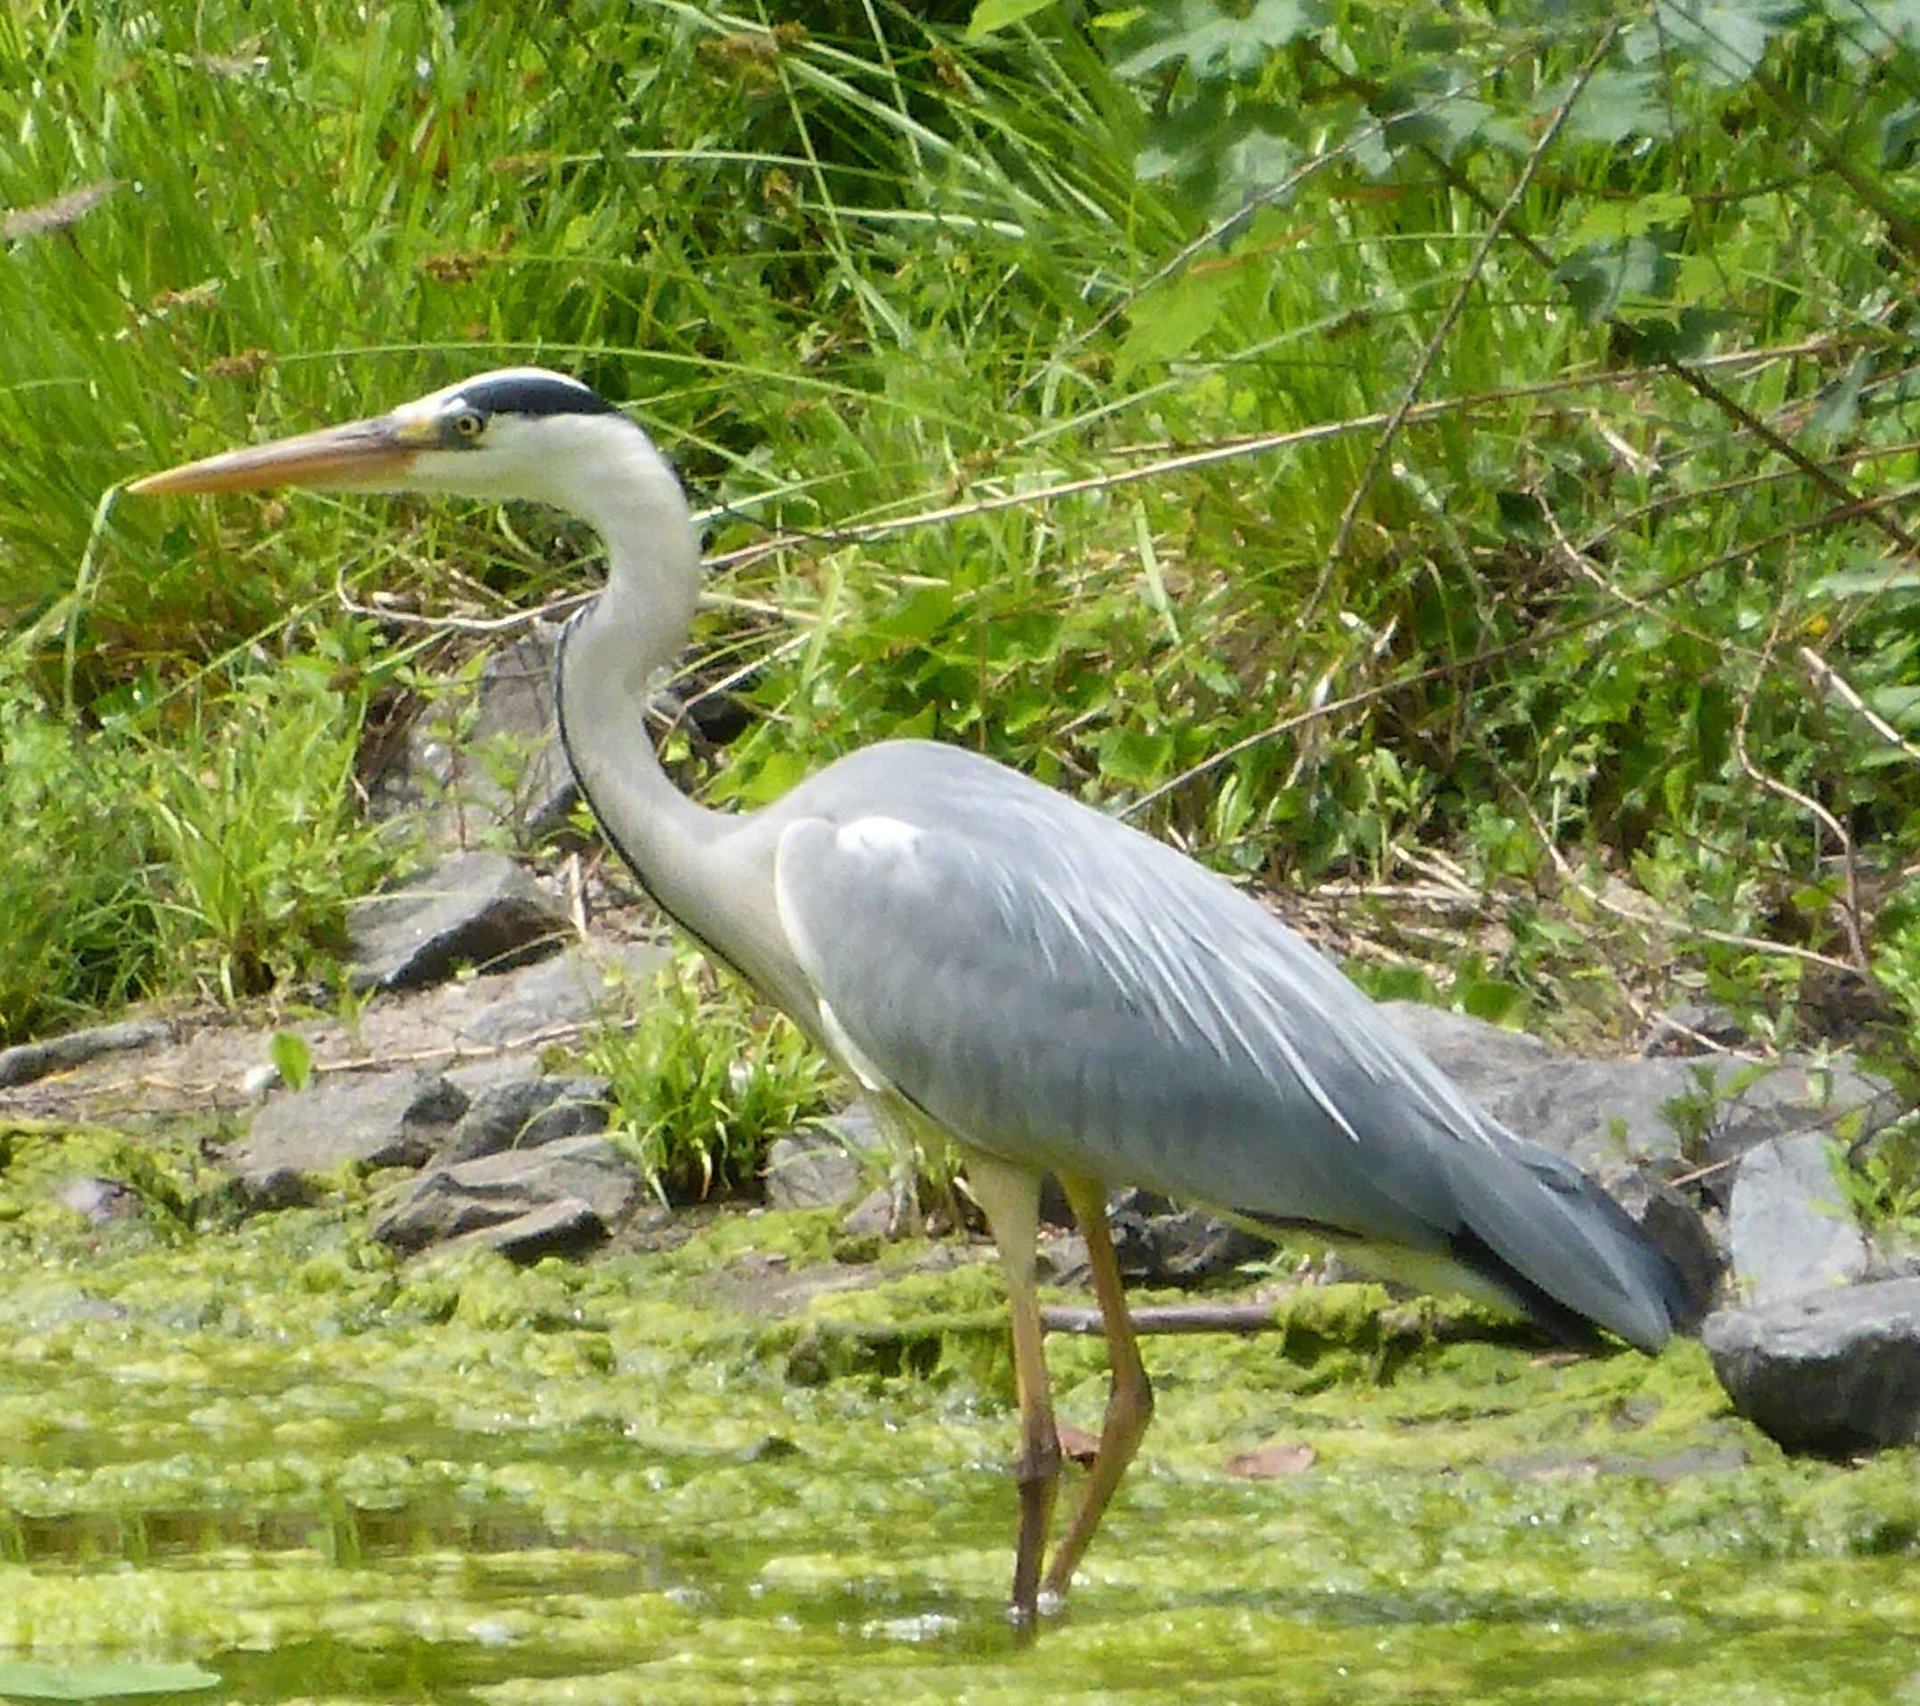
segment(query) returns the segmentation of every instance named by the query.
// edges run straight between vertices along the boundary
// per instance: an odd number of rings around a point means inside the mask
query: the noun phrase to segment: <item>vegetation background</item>
[[[761,717],[719,760],[672,739],[708,796],[754,804],[851,746],[907,732],[976,745],[1276,889],[1375,993],[1418,994],[1588,1043],[1636,1041],[1657,1009],[1710,996],[1770,1048],[1852,1040],[1906,1074],[1920,1011],[1920,558],[1915,551],[1920,6],[1864,0],[1531,0],[1495,6],[1289,0],[895,3],[365,6],[159,8],[10,1],[0,22],[0,949],[0,1043],[136,999],[308,999],[325,984],[349,905],[408,855],[360,812],[369,738],[475,662],[475,637],[446,622],[545,607],[591,586],[590,542],[552,517],[354,499],[150,506],[114,498],[114,483],[186,456],[375,409],[484,367],[540,360],[626,400],[710,507],[718,572],[684,691],[744,685]],[[1920,1197],[1913,1167],[1895,1163],[1884,1207]]]

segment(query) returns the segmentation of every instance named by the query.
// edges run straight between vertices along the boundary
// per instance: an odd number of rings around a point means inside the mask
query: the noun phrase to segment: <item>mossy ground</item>
[[[1382,1334],[1359,1288],[1304,1294],[1288,1335],[1154,1340],[1148,1350],[1161,1404],[1148,1444],[1085,1567],[1070,1613],[1023,1649],[1001,1621],[1011,1522],[1009,1377],[989,1263],[909,1271],[772,1321],[724,1303],[714,1275],[748,1261],[830,1259],[823,1217],[727,1214],[673,1252],[519,1271],[493,1259],[401,1266],[366,1237],[363,1201],[227,1223],[191,1143],[134,1145],[107,1132],[13,1131],[0,1192],[0,1697],[12,1664],[196,1663],[223,1680],[209,1696],[248,1701],[1138,1701],[1875,1702],[1920,1698],[1920,1489],[1912,1453],[1852,1467],[1787,1461],[1729,1416],[1698,1347],[1569,1362],[1522,1344]],[[1094,1424],[1104,1395],[1099,1347],[1059,1337],[1051,1345],[1065,1420]],[[48,1199],[65,1177],[128,1177],[145,1208],[99,1227]],[[1309,1470],[1268,1482],[1228,1474],[1227,1457],[1275,1439],[1314,1447]],[[922,1349],[890,1376],[834,1344],[872,1345],[889,1322]],[[828,1347],[794,1379],[796,1344]]]

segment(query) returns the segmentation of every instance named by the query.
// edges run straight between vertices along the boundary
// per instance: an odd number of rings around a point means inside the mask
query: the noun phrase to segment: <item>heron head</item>
[[[638,429],[584,383],[556,372],[524,366],[485,373],[396,408],[387,414],[209,457],[135,480],[127,489],[140,494],[207,493],[292,486],[357,491],[420,491],[488,498],[552,498],[556,469],[610,435],[639,437]]]

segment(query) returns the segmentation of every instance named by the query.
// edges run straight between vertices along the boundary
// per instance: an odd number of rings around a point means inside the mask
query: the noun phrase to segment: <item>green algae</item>
[[[519,1270],[489,1256],[402,1265],[366,1237],[364,1200],[235,1221],[193,1146],[20,1129],[7,1139],[0,1199],[0,1659],[39,1666],[198,1665],[223,1679],[208,1697],[255,1701],[1104,1701],[1875,1702],[1920,1700],[1920,1456],[1892,1452],[1857,1467],[1789,1460],[1730,1417],[1698,1347],[1568,1361],[1525,1344],[1381,1325],[1376,1291],[1336,1287],[1286,1300],[1284,1334],[1152,1340],[1156,1425],[1082,1573],[1071,1611],[1025,1647],[1001,1620],[1011,1525],[1011,1382],[993,1265],[905,1245],[861,1289],[825,1290],[778,1318],[754,1308],[737,1275],[832,1264],[828,1216],[724,1213],[673,1251]],[[1095,1426],[1106,1394],[1099,1344],[1059,1335],[1050,1344],[1063,1421]],[[65,1180],[122,1177],[139,1193],[140,1213],[97,1226],[54,1200]],[[1311,1468],[1275,1482],[1229,1474],[1232,1456],[1275,1440],[1312,1446]]]

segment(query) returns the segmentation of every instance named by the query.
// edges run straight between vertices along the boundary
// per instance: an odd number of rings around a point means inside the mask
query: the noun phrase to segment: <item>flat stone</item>
[[[1036,1253],[1036,1266],[1040,1282],[1068,1288],[1085,1288],[1091,1284],[1091,1266],[1088,1246],[1082,1233],[1061,1231],[1040,1239]]]
[[[435,1161],[442,1167],[505,1151],[533,1149],[558,1140],[603,1131],[610,1120],[610,1082],[601,1076],[546,1075],[511,1079],[489,1085],[478,1092]]]
[[[603,1233],[625,1222],[646,1201],[646,1187],[636,1168],[601,1136],[583,1135],[554,1139],[535,1148],[511,1150],[430,1169],[374,1220],[373,1235],[406,1253],[504,1226],[532,1211],[574,1198],[588,1205],[601,1224]]]
[[[859,1200],[841,1221],[840,1232],[850,1238],[875,1238],[883,1240],[895,1234],[894,1195],[886,1185],[874,1188]]]
[[[576,947],[497,977],[476,978],[463,987],[472,1009],[458,1017],[459,1034],[465,1042],[504,1048],[522,1047],[560,1027],[584,1022],[609,1002],[609,978],[644,979],[666,960],[672,950],[662,943],[640,943],[626,946],[611,963]]]
[[[1674,1264],[1681,1278],[1686,1310],[1674,1323],[1681,1332],[1690,1332],[1710,1307],[1728,1263],[1716,1230],[1721,1223],[1717,1209],[1703,1214],[1674,1187],[1643,1180],[1623,1179],[1610,1192],[1633,1215],[1649,1238]]]
[[[293,1180],[329,1172],[347,1163],[374,1166],[422,1166],[443,1144],[468,1104],[465,1095],[440,1076],[412,1068],[385,1072],[331,1076],[302,1092],[272,1098],[255,1115],[245,1140],[228,1159],[257,1207],[283,1206],[305,1194]]]
[[[770,1146],[765,1174],[765,1189],[769,1207],[781,1209],[835,1207],[852,1202],[862,1194],[863,1170],[857,1157],[839,1140],[823,1133],[802,1131],[780,1137]]]
[[[350,983],[356,991],[422,988],[447,978],[462,964],[497,971],[551,954],[564,943],[570,927],[564,908],[510,858],[494,852],[470,852],[451,857],[408,879],[403,887],[360,904],[350,917]]]
[[[1729,1049],[1738,1049],[1749,1041],[1745,1028],[1727,1009],[1711,1002],[1685,1001],[1653,1018],[1648,1036],[1640,1051],[1644,1055],[1694,1056],[1713,1051],[1711,1045]]]
[[[1839,1455],[1863,1449],[1920,1442],[1920,1279],[1902,1279],[1805,1294],[1771,1303],[1720,1311],[1705,1322],[1701,1336],[1716,1372],[1737,1410],[1787,1449]]]
[[[1811,1291],[1855,1282],[1865,1276],[1871,1263],[1868,1246],[1834,1174],[1829,1140],[1817,1132],[1764,1141],[1741,1157],[1732,1191],[1728,1220],[1733,1273],[1743,1299],[1760,1305]]]
[[[564,1198],[541,1204],[503,1222],[475,1230],[448,1242],[442,1250],[455,1253],[474,1248],[489,1248],[517,1263],[530,1263],[551,1255],[568,1256],[584,1255],[606,1241],[611,1231],[590,1204],[579,1198]]]
[[[171,1027],[162,1020],[140,1019],[84,1028],[60,1036],[23,1043],[0,1050],[0,1089],[21,1085],[75,1067],[104,1054],[144,1049],[162,1045],[171,1040]]]
[[[138,1193],[120,1181],[93,1176],[83,1176],[68,1181],[55,1192],[53,1200],[97,1225],[138,1216],[144,1206]]]
[[[1546,1451],[1491,1462],[1487,1466],[1517,1481],[1589,1480],[1609,1476],[1640,1477],[1666,1486],[1695,1475],[1732,1473],[1747,1466],[1750,1454],[1737,1440],[1721,1443],[1696,1445],[1657,1456],[1637,1456],[1625,1454],[1585,1454],[1569,1451]]]

